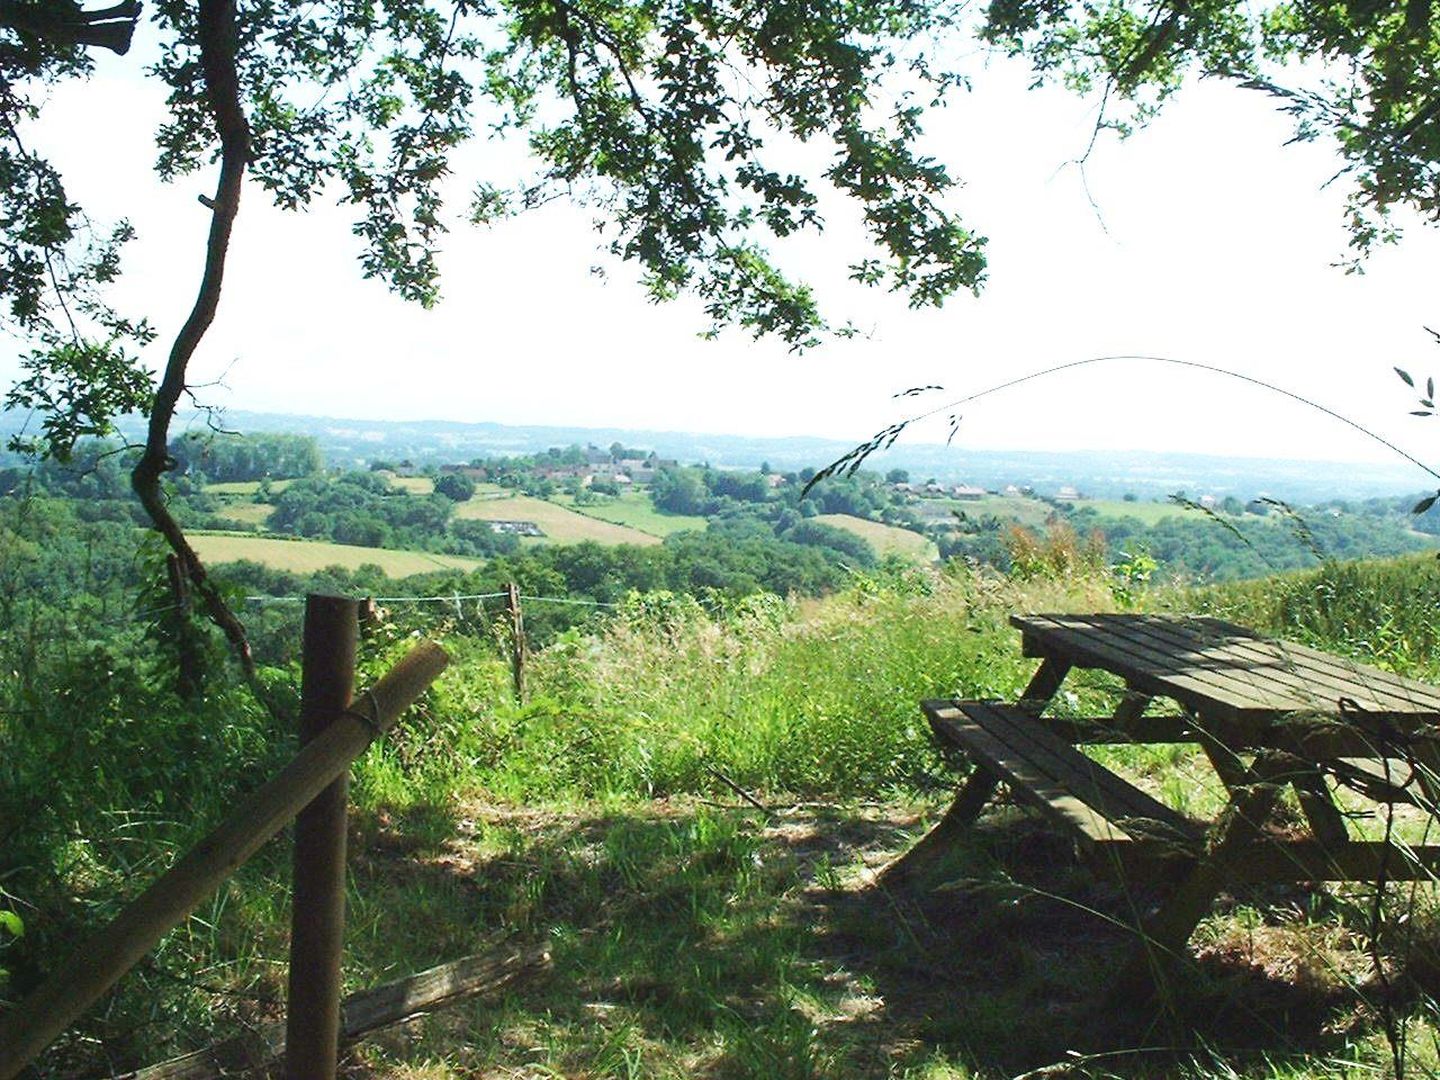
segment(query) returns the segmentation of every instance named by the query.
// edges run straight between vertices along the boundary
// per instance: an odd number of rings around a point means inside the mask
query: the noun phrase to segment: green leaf
[[[0,927],[16,938],[23,936],[25,931],[24,922],[16,912],[9,910],[0,910]]]
[[[1397,366],[1394,369],[1398,376],[1408,385],[1412,387],[1415,385],[1413,379],[1408,373]]]

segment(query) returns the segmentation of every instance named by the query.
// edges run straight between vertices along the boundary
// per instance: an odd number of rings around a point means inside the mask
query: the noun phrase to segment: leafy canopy
[[[326,196],[353,206],[364,274],[427,306],[439,296],[436,251],[450,220],[445,203],[455,150],[477,133],[524,136],[536,165],[524,175],[476,178],[465,216],[481,224],[564,196],[594,206],[607,249],[637,264],[651,298],[663,300],[690,289],[701,297],[714,326],[733,324],[802,347],[826,327],[810,289],[781,272],[767,242],[822,227],[819,186],[826,183],[859,203],[878,252],[851,268],[855,278],[906,292],[915,305],[932,305],[983,280],[983,240],[959,222],[945,203],[953,178],[916,148],[923,110],[957,81],[927,56],[927,44],[955,24],[950,5],[932,0],[738,2],[734,0],[322,0],[312,3],[241,0],[231,47],[248,138],[248,174],[282,207],[299,208]],[[38,407],[52,416],[51,448],[68,449],[77,435],[102,428],[112,413],[144,404],[145,389],[130,347],[148,340],[148,326],[125,322],[102,304],[94,287],[112,278],[125,225],[58,279],[52,269],[93,235],[51,166],[22,147],[19,122],[36,114],[45,83],[83,75],[90,67],[83,42],[18,26],[10,11],[53,7],[47,0],[20,0],[0,17],[0,234],[0,290],[13,324],[39,344],[10,403]],[[158,135],[160,176],[172,179],[209,165],[221,150],[203,41],[207,3],[155,0],[153,18],[135,33],[158,37],[161,56],[150,72],[169,87],[169,113]],[[779,164],[800,143],[825,144],[819,175],[800,175]],[[129,376],[66,357],[61,344],[86,356],[97,349]],[[76,390],[98,378],[118,390],[101,400]],[[88,319],[71,319],[74,295],[85,295]]]
[[[1102,90],[1107,108],[1101,124],[1123,132],[1153,116],[1189,75],[1225,79],[1272,96],[1294,119],[1296,140],[1335,139],[1349,183],[1347,221],[1353,253],[1348,269],[1357,270],[1376,244],[1399,238],[1390,212],[1406,205],[1429,223],[1440,221],[1440,25],[1435,0],[1284,0],[1266,5],[1229,0],[990,0],[982,33],[987,42],[1030,61],[1040,81],[1057,80],[1079,91]]]

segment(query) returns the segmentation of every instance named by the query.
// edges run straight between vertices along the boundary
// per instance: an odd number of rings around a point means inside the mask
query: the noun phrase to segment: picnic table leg
[[[1150,695],[1128,688],[1111,717],[1111,726],[1119,733],[1128,736],[1133,735],[1133,728],[1153,699]]]
[[[890,884],[912,875],[929,863],[951,846],[979,814],[995,790],[999,778],[981,766],[977,765],[940,821],[912,847],[883,868],[877,876],[878,882]]]
[[[1073,665],[1068,660],[1046,657],[1042,661],[1020,698],[1018,705],[1020,709],[1034,716],[1039,716],[1057,691]]]
[[[1141,922],[1139,943],[1109,990],[1109,1002],[1119,1007],[1150,999],[1157,989],[1163,989],[1164,970],[1180,957],[1190,936],[1230,878],[1229,868],[1240,849],[1255,842],[1277,803],[1284,786],[1293,779],[1296,762],[1286,754],[1262,753],[1248,772],[1247,782],[1234,788],[1230,802],[1212,829],[1204,853],[1172,894],[1153,915]]]
[[[1233,792],[1251,781],[1248,767],[1231,748],[1209,731],[1203,719],[1197,719],[1194,728],[1196,738],[1215,772],[1228,791]]]
[[[1292,778],[1292,782],[1302,811],[1310,825],[1314,837],[1328,850],[1348,843],[1350,837],[1344,818],[1334,801],[1322,775],[1316,770],[1308,770]]]
[[[999,781],[996,776],[977,763],[974,769],[939,822],[911,848],[883,868],[876,878],[881,884],[894,883],[912,874],[931,861],[953,843],[975,819],[993,794]],[[1068,660],[1047,657],[1043,659],[1021,696],[1018,707],[1037,718],[1042,713],[1073,666]]]
[[[1424,801],[1421,808],[1434,815],[1440,807],[1440,746],[1435,740],[1427,738],[1416,741],[1412,747],[1410,757],[1416,772],[1416,782]]]

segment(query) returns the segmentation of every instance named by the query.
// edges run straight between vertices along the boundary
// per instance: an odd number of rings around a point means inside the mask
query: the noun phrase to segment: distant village
[[[614,495],[630,487],[649,487],[663,470],[681,468],[678,459],[660,457],[656,453],[627,448],[618,443],[607,449],[593,445],[552,451],[520,461],[490,459],[422,468],[407,460],[388,464],[386,470],[398,476],[458,475],[473,483],[494,483],[515,475],[518,467],[529,480],[548,481],[571,491],[591,491]],[[978,502],[988,497],[1031,498],[1056,503],[1084,502],[1090,497],[1071,484],[1062,485],[1049,495],[1030,486],[1012,484],[993,489],[965,483],[942,484],[933,479],[921,482],[911,481],[904,470],[891,470],[882,486],[910,499]],[[1260,499],[1242,505],[1234,499],[1201,494],[1192,501],[1201,508],[1235,514],[1245,512],[1264,515],[1271,508]],[[525,537],[540,537],[546,535],[536,522],[524,520],[491,520],[491,531]],[[799,474],[774,472],[762,467],[759,471],[773,490],[810,479],[808,470]]]

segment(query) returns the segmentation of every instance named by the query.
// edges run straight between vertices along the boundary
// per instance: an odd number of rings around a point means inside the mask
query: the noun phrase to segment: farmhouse
[[[542,537],[546,535],[543,531],[534,521],[506,520],[494,520],[489,522],[490,530],[495,533],[532,537]]]

